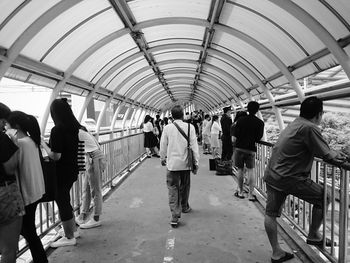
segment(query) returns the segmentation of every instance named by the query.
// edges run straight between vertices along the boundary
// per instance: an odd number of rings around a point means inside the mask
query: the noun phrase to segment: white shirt
[[[220,124],[216,121],[214,121],[213,125],[211,127],[211,134],[220,134],[218,133],[222,132],[222,130]]]
[[[92,134],[81,129],[79,129],[79,135],[78,133],[79,140],[84,142],[85,150],[86,153],[90,153],[95,151],[99,149],[99,147],[97,143]]]
[[[178,130],[174,124],[169,124],[164,127],[160,143],[160,160],[167,160],[167,169],[171,171],[190,170],[187,166],[187,141],[184,137]],[[193,151],[195,162],[198,166],[199,158],[199,153],[197,139],[194,127],[193,125],[190,125],[190,146]],[[174,120],[184,132],[186,134],[188,134],[188,123],[186,123],[181,120]]]
[[[205,119],[203,122],[203,126],[201,127],[203,127],[202,132],[203,135],[206,135],[210,136],[211,123],[212,122]]]
[[[151,122],[150,121],[146,123],[143,125],[143,131],[146,132],[150,132],[154,130],[154,128]]]
[[[24,205],[26,206],[35,202],[43,196],[45,192],[45,186],[41,164],[39,156],[38,148],[34,142],[29,136],[21,138],[17,140],[19,148],[19,176],[18,174]]]

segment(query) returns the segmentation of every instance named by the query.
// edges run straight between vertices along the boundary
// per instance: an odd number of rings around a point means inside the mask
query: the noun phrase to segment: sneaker
[[[178,227],[178,221],[179,221],[177,217],[172,217],[171,222],[170,223],[171,227],[176,228]]]
[[[50,246],[50,247],[55,248],[66,246],[72,246],[76,245],[76,238],[73,238],[69,239],[65,237],[64,237],[60,238],[60,239],[56,241],[51,243]]]
[[[94,228],[100,226],[101,226],[101,221],[99,221],[101,220],[97,221],[93,218],[92,218],[85,223],[81,225],[80,224],[80,228],[85,229]]]
[[[84,218],[81,213],[79,216],[75,218],[75,222],[80,226],[82,224],[86,223],[87,219],[84,219]]]
[[[65,233],[63,228],[61,227],[58,231],[56,235],[56,239],[60,237],[65,237]],[[74,233],[74,238],[79,238],[80,236],[80,231],[78,230],[80,230],[78,227],[77,229]]]
[[[187,208],[182,210],[182,213],[188,213],[192,211],[192,208],[190,206],[188,207]]]

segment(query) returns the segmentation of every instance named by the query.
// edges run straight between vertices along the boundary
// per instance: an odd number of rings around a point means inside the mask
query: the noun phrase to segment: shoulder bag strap
[[[173,124],[175,125],[175,126],[187,141],[188,143],[189,146],[189,138],[184,132],[178,125],[178,124],[174,122]]]

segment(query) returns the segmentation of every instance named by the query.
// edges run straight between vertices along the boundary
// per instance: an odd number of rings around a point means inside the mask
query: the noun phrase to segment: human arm
[[[194,127],[191,124],[190,127],[190,146],[193,152],[194,164],[194,169],[192,172],[196,175],[199,167],[199,149],[196,135]]]
[[[159,156],[160,154],[161,165],[164,166],[166,165],[167,145],[168,147],[168,134],[167,130],[170,128],[167,126],[165,126],[163,132],[161,136],[160,143]]]
[[[41,141],[41,146],[43,147],[50,159],[55,160],[53,161],[58,161],[61,157],[61,153],[57,153],[52,151],[51,149],[43,139],[43,137]]]

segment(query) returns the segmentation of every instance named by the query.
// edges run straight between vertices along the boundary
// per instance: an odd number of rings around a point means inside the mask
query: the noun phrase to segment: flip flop
[[[307,238],[306,242],[307,244],[316,246],[321,247],[323,246],[323,239],[319,240],[308,240]],[[326,247],[330,247],[332,246],[332,242],[331,239],[327,238],[326,239],[325,245]],[[338,244],[335,242],[333,242],[333,245],[335,246]]]
[[[244,199],[245,198],[244,195],[240,194],[242,195],[240,195],[237,190],[234,194],[234,196],[240,198],[240,199]]]
[[[278,259],[272,259],[271,257],[271,262],[274,263],[279,263],[287,261],[293,258],[294,258],[294,254],[286,252],[284,253],[286,254],[282,257]]]
[[[256,196],[254,195],[247,200],[254,202],[258,201]]]

